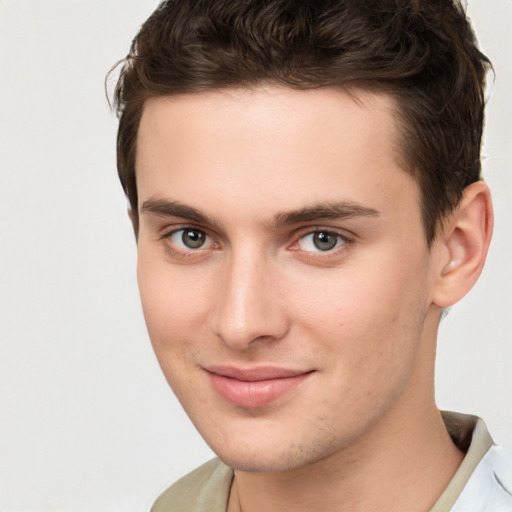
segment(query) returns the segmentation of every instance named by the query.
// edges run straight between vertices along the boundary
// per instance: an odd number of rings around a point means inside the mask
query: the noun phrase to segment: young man
[[[123,67],[115,95],[119,112],[118,165],[138,243],[138,278],[148,330],[163,373],[198,430],[218,456],[171,487],[155,503],[154,512],[357,511],[512,511],[511,464],[493,443],[481,419],[438,411],[434,398],[434,365],[437,330],[442,311],[462,298],[476,282],[484,263],[493,228],[490,193],[480,178],[480,144],[483,116],[483,82],[489,63],[479,51],[461,6],[449,0],[330,1],[286,0],[164,1],[142,28]]]

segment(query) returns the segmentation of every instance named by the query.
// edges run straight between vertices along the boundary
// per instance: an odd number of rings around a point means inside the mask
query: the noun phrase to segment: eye
[[[185,229],[180,229],[173,232],[168,236],[172,243],[180,249],[185,250],[193,250],[207,247],[211,244],[211,240],[205,232],[194,228],[183,228]]]
[[[298,244],[299,248],[304,251],[315,252],[325,252],[330,251],[339,247],[346,243],[347,240],[341,235],[339,233],[326,231],[315,231],[304,236],[299,239]]]

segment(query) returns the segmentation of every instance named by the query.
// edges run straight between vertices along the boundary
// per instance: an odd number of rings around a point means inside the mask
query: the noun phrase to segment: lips
[[[313,372],[271,367],[261,367],[244,369],[225,366],[205,367],[211,385],[215,392],[228,402],[239,407],[252,408],[264,407],[290,392],[311,376]]]

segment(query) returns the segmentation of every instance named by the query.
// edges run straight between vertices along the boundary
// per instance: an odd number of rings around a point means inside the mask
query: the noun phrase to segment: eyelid
[[[307,226],[296,231],[292,243],[289,245],[289,249],[296,251],[300,251],[311,255],[315,254],[315,257],[328,257],[329,255],[333,255],[345,250],[355,241],[356,237],[354,234],[338,228],[330,226]],[[310,235],[321,232],[334,234],[342,239],[344,243],[343,243],[338,246],[326,251],[311,251],[303,250],[299,247],[293,247],[298,245],[299,241]]]
[[[160,232],[159,240],[164,242],[166,250],[174,257],[181,259],[204,257],[209,251],[217,249],[221,245],[216,241],[215,237],[210,234],[208,230],[202,227],[196,226],[191,223],[185,223],[166,227]],[[173,235],[187,230],[194,231],[199,231],[204,233],[206,241],[204,245],[198,248],[193,248],[181,247],[172,240]]]
[[[310,252],[316,252],[325,253],[332,252],[346,243],[345,238],[340,235],[336,233],[329,233],[325,231],[319,232],[313,232],[306,235],[298,239],[298,244],[303,251]],[[324,249],[317,247],[319,241],[317,235],[320,233],[332,237],[330,241],[333,245]]]
[[[211,237],[207,234],[202,231],[195,229],[189,229],[185,228],[174,231],[169,236],[169,237],[175,245],[179,246],[180,250],[198,252],[196,251],[202,250],[209,249],[212,242]],[[201,244],[196,247],[190,247],[185,243],[184,238],[189,236],[190,233],[200,233],[202,240],[200,240]]]
[[[317,254],[315,257],[326,257],[347,250],[349,246],[353,244],[357,236],[351,232],[337,227],[321,225],[315,225],[313,226],[305,226],[295,230],[292,236],[292,242],[286,245],[288,250],[299,251],[310,255]],[[218,249],[222,247],[216,236],[211,234],[209,230],[201,226],[193,225],[195,224],[190,222],[165,227],[160,231],[159,240],[162,241],[169,240],[166,245],[168,250],[175,255],[182,255],[182,257],[193,257],[212,249]],[[344,243],[332,249],[324,251],[311,251],[303,250],[298,246],[298,242],[305,237],[320,232],[331,233],[342,239]],[[192,230],[196,230],[204,233],[209,241],[206,245],[197,249],[176,247],[176,244],[171,241],[171,236],[187,229]]]
[[[180,231],[189,230],[194,230],[199,231],[203,233],[209,237],[212,238],[208,230],[201,227],[197,226],[192,223],[181,223],[170,226],[167,226],[160,230],[160,239],[168,238],[172,235]]]

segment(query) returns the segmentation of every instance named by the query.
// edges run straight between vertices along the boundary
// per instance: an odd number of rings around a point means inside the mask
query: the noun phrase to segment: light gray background
[[[197,435],[167,387],[150,348],[139,305],[135,279],[135,244],[125,212],[126,204],[117,181],[114,154],[116,119],[108,112],[103,89],[104,74],[115,61],[125,55],[132,36],[157,3],[153,0],[58,0],[36,1],[0,0],[0,511],[5,512],[147,511],[156,495],[176,478],[212,455]],[[442,325],[437,380],[439,406],[484,416],[496,439],[512,447],[512,240],[511,231],[512,209],[511,146],[512,88],[511,0],[470,0],[469,10],[483,48],[495,63],[497,78],[490,98],[484,153],[485,176],[495,195],[496,232],[486,271],[473,293],[452,311]]]

